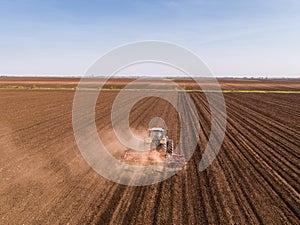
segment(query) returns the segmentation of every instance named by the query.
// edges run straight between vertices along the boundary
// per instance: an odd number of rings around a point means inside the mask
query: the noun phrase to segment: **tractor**
[[[181,164],[186,162],[186,161],[183,155],[177,154],[174,153],[174,144],[173,140],[168,138],[166,129],[158,127],[155,127],[148,129],[149,134],[148,135],[149,137],[145,139],[145,144],[150,145],[150,150],[154,150],[165,153],[166,159],[169,164]]]
[[[167,132],[164,128],[161,128],[156,127],[148,129],[149,135],[148,133],[148,138],[146,138],[145,143],[146,145],[150,145],[150,150],[153,150],[162,151],[166,153],[166,155],[172,155],[173,151],[173,141],[172,139],[168,139]]]
[[[186,164],[186,160],[183,155],[177,154],[174,153],[174,147],[173,140],[168,138],[166,129],[158,127],[154,127],[149,129],[148,130],[148,137],[144,140],[144,144],[149,151],[139,152],[140,151],[130,150],[131,149],[126,150],[122,160],[126,162],[141,163],[146,163],[144,162],[152,163],[159,162],[164,163],[168,168],[181,169]]]

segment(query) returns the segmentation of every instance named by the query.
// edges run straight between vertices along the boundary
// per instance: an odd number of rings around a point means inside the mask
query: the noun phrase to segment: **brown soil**
[[[245,89],[250,90],[300,90],[300,79],[244,79],[222,78],[217,78],[218,81],[222,89],[231,90],[241,90]],[[0,87],[9,85],[16,86],[32,87],[32,85],[36,85],[38,87],[59,87],[76,88],[80,80],[79,78],[42,78],[28,77],[24,78],[12,77],[0,77]],[[130,78],[113,78],[105,82],[105,83],[100,80],[102,79],[97,79],[97,82],[104,85],[105,88],[122,88],[136,79]],[[170,79],[180,85],[181,87],[189,89],[199,89],[199,85],[194,81],[190,79]],[[209,79],[207,79],[204,87],[206,90],[215,85],[210,84]],[[140,82],[140,85],[143,87],[149,83],[147,82]],[[93,79],[87,79],[86,84],[90,81],[87,80],[90,80],[91,84],[95,84]],[[161,82],[157,81],[154,83],[158,84]]]
[[[227,131],[221,151],[210,167],[202,173],[197,170],[210,132],[210,115],[204,93],[189,93],[197,108],[201,126],[201,131],[197,148],[192,158],[188,163],[186,169],[179,172],[174,176],[160,183],[143,187],[133,187],[116,184],[100,176],[90,168],[82,157],[75,141],[72,126],[72,105],[74,91],[5,90],[0,89],[0,149],[1,153],[0,164],[0,224],[220,224],[300,224],[300,187],[299,183],[300,173],[300,107],[300,94],[224,93],[227,109]],[[130,115],[130,125],[135,133],[146,130],[150,119],[156,116],[163,117],[169,130],[169,137],[178,143],[180,125],[176,111],[166,101],[151,97],[139,102],[133,109]],[[103,91],[96,107],[96,122],[99,136],[103,138],[113,155],[123,154],[125,149],[112,134],[110,119],[111,106],[118,92],[112,91]],[[257,86],[250,81],[232,81],[223,81],[223,87],[230,87],[234,84],[238,88],[292,89],[299,86],[300,82],[272,81]],[[66,85],[59,82],[54,79],[60,85]]]

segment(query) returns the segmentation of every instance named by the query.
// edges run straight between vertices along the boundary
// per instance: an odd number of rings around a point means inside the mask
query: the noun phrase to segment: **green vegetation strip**
[[[5,89],[22,90],[49,90],[53,91],[58,90],[76,90],[76,88],[66,87],[39,87],[34,85],[30,86],[18,86],[20,85],[14,86],[11,85],[3,86],[0,85],[0,89]]]
[[[296,94],[300,94],[300,90],[248,90],[232,89],[217,90],[209,89],[211,90],[189,89],[162,89],[140,88],[118,88],[114,87],[108,88],[100,88],[90,87],[92,88],[86,87],[85,88],[79,87],[40,87],[35,85],[29,86],[16,86],[9,85],[5,86],[0,86],[0,89],[26,90],[40,90],[61,91],[59,90],[66,91],[82,90],[89,91],[122,91],[120,90],[127,91],[147,91],[168,92],[185,92],[189,93],[196,92],[202,93],[207,92],[211,93],[215,92],[217,93],[221,92],[226,93],[269,93]]]

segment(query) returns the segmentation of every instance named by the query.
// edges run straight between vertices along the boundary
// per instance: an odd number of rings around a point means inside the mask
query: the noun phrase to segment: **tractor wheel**
[[[173,141],[174,140],[170,139],[168,140],[167,141],[167,153],[171,155],[173,152]]]

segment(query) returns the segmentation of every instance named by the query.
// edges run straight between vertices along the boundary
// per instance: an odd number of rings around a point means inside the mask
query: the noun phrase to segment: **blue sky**
[[[242,0],[238,1],[222,0],[155,0],[151,1],[141,0],[105,0],[101,1],[57,0],[0,0],[0,74],[21,75],[81,75],[98,58],[116,46],[135,41],[150,40],[159,40],[173,42],[190,49],[206,62],[216,76],[239,76],[300,77],[300,0]]]

